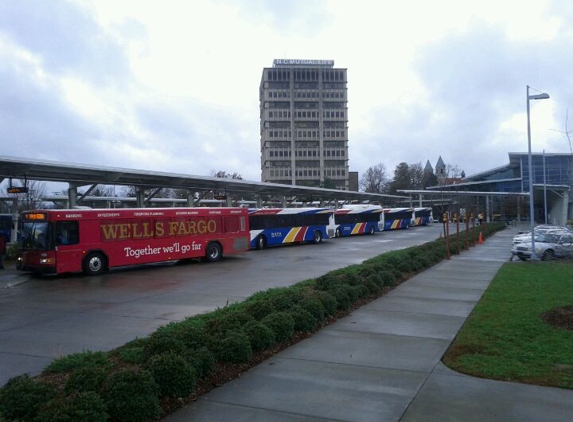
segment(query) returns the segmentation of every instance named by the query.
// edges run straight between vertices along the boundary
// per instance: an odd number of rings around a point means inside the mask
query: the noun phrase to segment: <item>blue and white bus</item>
[[[252,248],[263,249],[269,246],[296,243],[319,243],[334,235],[334,210],[325,208],[263,208],[249,210],[250,243]]]
[[[384,214],[381,206],[371,205],[354,204],[347,205],[335,211],[335,237],[339,237],[363,234],[372,234],[384,230]]]
[[[414,208],[385,208],[383,213],[384,215],[384,230],[391,230],[406,229],[410,227],[414,218]]]
[[[425,226],[429,224],[433,223],[433,215],[431,207],[416,207],[414,210],[414,219],[413,226]]]

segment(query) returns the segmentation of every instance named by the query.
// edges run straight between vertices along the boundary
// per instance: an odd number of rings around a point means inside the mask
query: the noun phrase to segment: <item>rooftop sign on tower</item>
[[[273,63],[273,67],[282,67],[305,66],[303,67],[311,66],[324,67],[328,67],[332,68],[334,65],[334,60],[315,60],[293,59],[274,59]]]

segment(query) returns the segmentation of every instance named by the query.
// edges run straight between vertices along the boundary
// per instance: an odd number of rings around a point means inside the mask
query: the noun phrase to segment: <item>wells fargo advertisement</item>
[[[154,239],[174,239],[173,244],[159,246],[153,245],[140,246],[140,242],[130,245],[124,245],[122,249],[126,257],[139,259],[145,256],[165,254],[186,254],[192,251],[195,253],[203,249],[201,235],[219,233],[221,226],[220,218],[210,217],[191,219],[171,219],[101,222],[101,238],[103,242]]]

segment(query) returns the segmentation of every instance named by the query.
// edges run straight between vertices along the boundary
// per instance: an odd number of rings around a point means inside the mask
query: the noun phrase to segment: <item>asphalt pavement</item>
[[[472,248],[413,277],[382,297],[323,329],[311,337],[279,353],[238,378],[202,396],[196,401],[164,419],[168,422],[244,422],[307,422],[312,421],[399,422],[472,422],[476,421],[507,422],[561,422],[573,420],[573,391],[476,378],[454,372],[441,363],[441,358],[503,263],[509,261],[512,237],[517,233],[517,228],[509,228],[498,233]]]

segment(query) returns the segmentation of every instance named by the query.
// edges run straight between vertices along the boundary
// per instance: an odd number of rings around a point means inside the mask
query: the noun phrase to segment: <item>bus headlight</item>
[[[43,258],[41,259],[40,260],[40,264],[45,265],[51,265],[55,264],[55,258]]]

